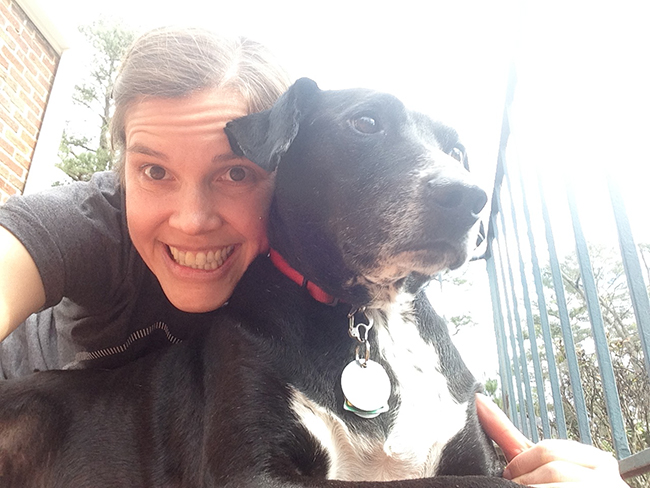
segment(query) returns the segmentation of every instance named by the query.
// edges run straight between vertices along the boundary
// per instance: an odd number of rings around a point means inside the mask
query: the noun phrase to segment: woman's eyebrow
[[[228,153],[222,154],[218,154],[213,157],[212,160],[213,163],[226,163],[230,162],[234,160],[241,160],[241,157],[231,152]]]
[[[158,159],[165,160],[169,160],[165,154],[140,144],[133,144],[127,148],[127,152],[130,153],[140,154],[153,157]]]

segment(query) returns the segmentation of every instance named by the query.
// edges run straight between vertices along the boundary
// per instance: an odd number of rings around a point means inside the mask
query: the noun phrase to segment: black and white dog
[[[0,382],[0,484],[3,488],[64,487],[372,487],[503,488],[519,486],[500,478],[493,448],[478,424],[473,398],[478,386],[449,338],[446,326],[430,306],[421,288],[431,276],[447,267],[457,267],[466,260],[468,234],[487,199],[483,191],[471,184],[461,162],[464,156],[455,131],[407,109],[395,97],[365,90],[320,91],[311,80],[302,79],[283,95],[271,110],[233,121],[225,128],[234,150],[270,171],[277,167],[276,190],[270,216],[271,257],[258,257],[242,279],[218,323],[194,339],[153,354],[120,369],[43,372],[17,381]]]

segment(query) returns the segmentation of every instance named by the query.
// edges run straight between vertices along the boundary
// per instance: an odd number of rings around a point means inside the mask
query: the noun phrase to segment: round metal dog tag
[[[344,405],[345,409],[365,418],[373,418],[388,410],[388,401],[391,391],[391,384],[387,373],[379,363],[371,360],[366,361],[365,366],[355,359],[347,365],[343,371],[341,378],[341,385],[346,400]]]

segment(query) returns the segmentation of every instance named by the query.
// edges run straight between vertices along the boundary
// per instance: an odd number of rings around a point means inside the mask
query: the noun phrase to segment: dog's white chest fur
[[[380,352],[394,371],[398,382],[392,387],[398,391],[399,403],[397,415],[387,437],[375,435],[371,437],[362,434],[351,428],[335,413],[319,405],[301,392],[294,389],[293,408],[299,419],[318,441],[329,456],[330,466],[327,478],[354,481],[384,481],[434,476],[444,445],[465,426],[467,403],[457,403],[450,394],[446,379],[440,371],[439,359],[434,348],[422,339],[412,319],[410,295],[401,297],[389,309],[387,321],[375,316],[376,342]]]

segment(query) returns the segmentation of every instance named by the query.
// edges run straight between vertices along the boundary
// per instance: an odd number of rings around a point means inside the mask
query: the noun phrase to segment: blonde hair
[[[211,31],[197,28],[159,28],[144,34],[135,41],[123,60],[113,88],[115,107],[110,129],[113,148],[119,153],[115,168],[123,180],[124,173],[125,125],[126,113],[131,105],[145,97],[174,98],[185,97],[198,90],[209,88],[224,88],[236,90],[248,103],[248,113],[258,112],[270,108],[281,94],[288,88],[290,81],[289,77],[269,51],[262,45],[245,37],[231,38],[221,36]]]

